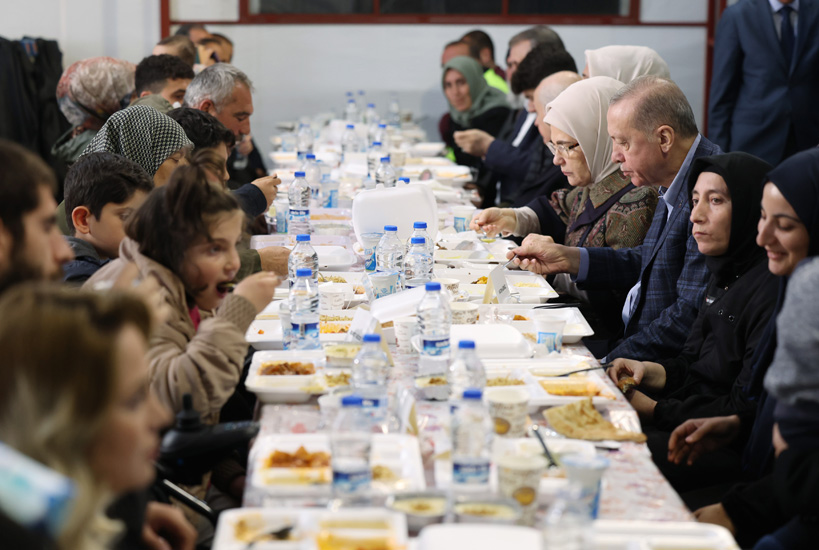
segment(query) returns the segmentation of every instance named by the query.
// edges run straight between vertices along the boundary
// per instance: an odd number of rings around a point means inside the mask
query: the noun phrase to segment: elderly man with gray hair
[[[246,74],[232,65],[225,63],[216,63],[200,72],[191,82],[185,94],[185,106],[194,108],[212,115],[236,136],[237,141],[236,149],[247,157],[253,149],[250,139],[250,117],[254,112],[252,98],[253,84]],[[237,189],[235,193],[246,211],[253,217],[264,213],[276,197],[280,179],[275,175],[264,175]],[[280,273],[287,273],[288,250],[281,247],[270,247],[259,250],[260,263],[253,271],[260,269]],[[243,274],[245,270],[247,259],[243,257]],[[229,166],[227,157],[225,166]]]
[[[691,233],[690,207],[685,186],[693,159],[721,153],[720,148],[699,134],[691,107],[680,88],[671,80],[654,76],[642,76],[626,85],[612,97],[607,115],[608,131],[613,143],[612,160],[618,163],[634,185],[658,187],[661,197],[643,244],[633,248],[578,248],[555,244],[550,237],[530,234],[519,247],[510,251],[509,256],[524,269],[543,274],[570,273],[580,289],[630,289],[622,313],[625,329],[622,337],[607,354],[607,360],[622,357],[641,360],[654,360],[679,354],[703,301],[708,275],[704,260]]]

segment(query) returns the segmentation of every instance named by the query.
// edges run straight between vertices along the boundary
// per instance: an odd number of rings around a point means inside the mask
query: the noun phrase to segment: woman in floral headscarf
[[[126,106],[134,89],[135,65],[129,62],[107,57],[94,57],[74,63],[65,70],[57,86],[57,98],[60,109],[73,127],[58,139],[51,152],[58,158],[68,163],[73,163],[80,155],[109,117]]]

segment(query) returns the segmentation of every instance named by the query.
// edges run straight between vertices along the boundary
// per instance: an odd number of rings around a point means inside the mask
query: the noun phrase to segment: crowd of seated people
[[[522,269],[545,275],[567,300],[577,301],[598,335],[587,347],[606,364],[612,381],[634,379],[626,396],[640,417],[653,460],[700,521],[728,527],[743,547],[769,549],[801,548],[819,534],[815,497],[819,468],[819,378],[813,365],[819,346],[814,300],[819,272],[819,149],[773,144],[789,153],[777,166],[743,151],[724,151],[699,130],[692,108],[665,61],[650,47],[613,45],[586,51],[582,72],[556,32],[543,25],[523,30],[509,40],[505,71],[496,61],[494,45],[486,31],[473,30],[443,47],[440,85],[449,108],[438,127],[454,161],[475,169],[483,208],[471,221],[472,230],[520,239],[507,257]],[[209,530],[186,510],[150,497],[160,436],[189,395],[204,424],[253,416],[253,401],[242,389],[248,352],[245,332],[287,273],[288,250],[280,247],[249,250],[246,229],[271,206],[281,180],[268,174],[251,136],[254,85],[248,75],[233,65],[234,42],[199,25],[184,25],[138,64],[98,56],[69,65],[56,88],[56,100],[72,128],[54,144],[53,154],[70,164],[59,206],[55,176],[42,159],[18,145],[0,140],[0,344],[6,355],[0,374],[0,443],[73,481],[77,497],[57,534],[25,529],[0,503],[0,530],[9,548],[102,549],[193,549]],[[185,490],[217,507],[239,506],[246,481],[246,451],[225,458]]]

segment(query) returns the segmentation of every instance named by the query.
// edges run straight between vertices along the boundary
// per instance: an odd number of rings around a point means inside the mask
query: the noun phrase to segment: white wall
[[[326,110],[341,110],[347,90],[365,89],[368,99],[384,110],[389,91],[398,91],[402,107],[420,116],[432,139],[436,138],[438,117],[447,109],[440,87],[440,47],[475,27],[466,25],[214,25],[209,29],[229,35],[235,42],[234,63],[248,73],[256,88],[252,130],[264,152],[270,149],[268,137],[276,133],[275,123]],[[64,54],[64,66],[89,56],[106,55],[138,62],[160,38],[159,0],[23,0],[4,3],[4,13],[0,20],[0,36],[11,39],[25,35],[58,39]],[[584,51],[610,44],[633,44],[653,47],[668,62],[673,79],[683,88],[701,124],[704,105],[704,94],[706,34],[704,27],[641,26],[627,27],[595,26],[554,26],[582,70]],[[702,19],[705,0],[643,0],[643,17],[657,22],[667,6],[671,14],[689,21]],[[496,43],[496,59],[501,62],[509,38],[524,27],[520,26],[482,25]]]

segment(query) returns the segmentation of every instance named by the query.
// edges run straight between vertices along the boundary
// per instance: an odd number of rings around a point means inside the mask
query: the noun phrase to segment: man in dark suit
[[[717,28],[714,50],[713,76],[710,93],[708,137],[727,151],[746,151],[775,165],[795,152],[815,146],[819,143],[819,110],[816,103],[819,92],[819,5],[816,0],[741,0],[725,10]]]
[[[567,71],[578,72],[572,55],[564,50],[555,50],[552,44],[542,44],[531,50],[519,65],[512,78],[512,89],[526,98],[529,105],[517,116],[511,131],[502,131],[497,139],[480,130],[469,130],[454,133],[455,142],[465,151],[476,156],[482,156],[485,167],[489,169],[479,182],[484,200],[483,206],[487,207],[502,203],[506,205],[514,203],[529,172],[533,157],[538,149],[544,149],[534,122],[535,115],[532,100],[534,90],[543,79],[558,72]],[[560,169],[551,165],[551,155],[547,153],[545,161],[541,163],[543,155],[539,153],[538,167],[542,166],[552,174],[560,174]],[[499,187],[501,196],[496,195]]]
[[[708,275],[705,262],[691,233],[686,182],[694,158],[721,153],[720,149],[698,133],[692,110],[682,91],[672,81],[654,76],[642,76],[626,85],[612,98],[607,117],[609,133],[613,140],[612,157],[636,186],[652,185],[659,187],[661,196],[651,225],[642,245],[631,249],[577,248],[555,244],[550,237],[531,234],[509,256],[517,255],[515,262],[525,269],[540,273],[571,273],[582,289],[630,289],[623,311],[624,336],[607,355],[607,360],[622,357],[651,360],[679,353],[703,301]]]

